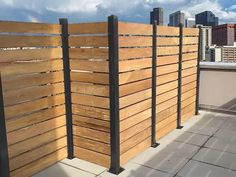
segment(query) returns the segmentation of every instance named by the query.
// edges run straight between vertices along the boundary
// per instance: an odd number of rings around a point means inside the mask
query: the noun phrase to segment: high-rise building
[[[187,18],[185,21],[185,27],[190,27],[191,28],[195,26],[195,18]]]
[[[157,25],[161,25],[162,26],[164,22],[163,17],[163,12],[164,14],[163,9],[164,8],[159,8],[161,7],[157,8],[154,8],[153,11],[150,12],[150,24],[154,24],[152,23],[156,20],[157,21]]]
[[[214,26],[212,29],[212,40],[213,44],[215,44],[219,46],[221,46],[225,45],[226,46],[230,46],[234,45],[235,39],[236,30],[235,30],[236,25],[234,24],[224,24],[222,25]]]
[[[206,61],[206,52],[208,48],[212,45],[212,27],[210,26],[196,25],[196,27],[200,27],[200,49],[199,47],[200,56],[199,56],[201,61]]]
[[[196,23],[196,24],[200,24],[204,26],[217,26],[218,24],[218,17],[217,17],[210,11],[205,11],[201,13],[195,15]]]
[[[177,26],[175,27],[179,26],[180,22],[181,23],[184,25],[185,25],[185,14],[183,12],[179,11],[176,12],[169,15],[169,26]]]

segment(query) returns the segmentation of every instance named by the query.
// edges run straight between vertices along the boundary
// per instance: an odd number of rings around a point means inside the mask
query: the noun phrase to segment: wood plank
[[[6,48],[9,47],[11,48],[16,47],[38,47],[55,46],[61,46],[61,37],[59,36],[17,36],[5,35],[1,35],[0,38],[0,47]]]
[[[120,109],[121,109],[128,106],[144,100],[151,98],[152,94],[152,90],[150,89],[146,89],[148,90],[145,90],[138,92],[135,93],[127,96],[121,97],[119,100]]]
[[[191,53],[183,53],[182,58],[183,62],[184,61],[195,59],[197,60],[198,56],[198,52],[193,52]]]
[[[71,81],[74,82],[83,82],[87,83],[102,84],[107,84],[105,85],[109,84],[109,75],[105,73],[99,73],[83,72],[71,72]]]
[[[189,83],[185,85],[182,86],[182,91],[181,89],[182,93],[182,94],[186,92],[195,88],[196,88],[197,84],[196,82],[192,82],[190,83]]]
[[[77,104],[79,104],[89,106],[96,107],[100,108],[109,109],[109,98],[95,96],[91,95],[87,95],[72,93],[72,103]]]
[[[177,99],[178,101],[177,97],[175,97],[167,101],[157,105],[156,108],[156,114],[157,114],[165,110],[166,109],[167,109],[177,104]]]
[[[119,64],[119,72],[124,72],[136,70],[148,68],[151,68],[152,66],[152,58],[144,58],[144,59],[128,60],[120,61]]]
[[[120,96],[120,97],[128,95],[134,93],[144,90],[150,89],[151,87],[152,80],[151,79],[148,79],[140,81],[132,83],[131,83],[124,85],[122,85],[119,87],[120,91],[119,89],[120,93],[119,92]]]
[[[52,71],[58,71],[63,69],[63,64],[61,59],[57,59],[59,60],[51,60],[40,62],[26,62],[10,63],[1,63],[0,67],[0,71],[1,71],[3,77],[11,75],[16,75],[25,74],[36,73]]]
[[[54,95],[62,93],[64,93],[64,83],[55,83],[57,84],[43,85],[45,86],[36,87],[24,88],[24,89],[9,91],[4,93],[4,102],[6,106],[8,106],[16,104],[23,102],[29,101],[41,98],[47,96]]]
[[[179,47],[177,46],[170,46],[166,47],[157,47],[157,56],[172,55],[180,54],[179,53]]]
[[[15,130],[29,126],[35,124],[58,117],[64,115],[65,115],[65,105],[60,105],[62,106],[58,106],[44,110],[35,113],[29,114],[31,115],[26,115],[18,118],[7,120],[6,124],[7,128],[7,132],[15,131]]]
[[[81,83],[75,82],[71,82],[71,92],[76,93],[91,95],[100,96],[109,97],[109,86],[99,85],[92,84],[88,83]]]
[[[80,147],[81,148],[86,149],[100,153],[108,155],[110,155],[110,145],[108,144],[103,143],[92,140],[85,138],[77,136],[74,136],[73,138],[74,146]]]
[[[50,131],[31,138],[20,142],[16,144],[11,145],[8,149],[9,153],[9,157],[12,158],[26,152],[41,146],[43,145],[51,142],[66,136],[66,126],[62,126],[62,127],[55,129],[54,129]]]
[[[197,77],[197,76],[198,75],[195,74],[182,78],[182,85],[185,85],[191,82],[192,82],[196,81]]]
[[[62,160],[66,158],[67,154],[67,148],[63,148],[47,156],[33,162],[29,164],[10,173],[11,177],[17,177],[28,176],[26,177],[32,176],[32,175],[37,173],[42,170],[56,163],[57,162]]]
[[[179,71],[178,70],[178,64],[170,64],[172,65],[167,65],[158,67],[156,68],[157,72],[156,70],[157,73],[157,77],[158,76],[166,74],[173,72]]]
[[[151,119],[149,118],[139,123],[128,129],[127,129],[120,133],[120,143],[122,143],[126,141],[133,136],[134,136],[139,133],[145,130],[146,128],[151,127]]]
[[[151,109],[146,109],[148,110],[144,110],[144,111],[134,115],[128,118],[121,121],[120,124],[120,132],[121,132],[133,126],[138,123],[143,121],[151,117]]]
[[[198,63],[197,59],[193,59],[195,60],[191,60],[183,62],[182,63],[182,69],[190,68],[193,67],[197,67],[197,63]]]
[[[152,49],[151,47],[149,48],[120,48],[119,51],[119,60],[129,59],[144,58],[152,58]]]
[[[110,156],[100,153],[97,153],[97,152],[86,149],[80,148],[75,146],[74,149],[74,153],[75,157],[79,158],[83,160],[97,164],[102,166],[105,167],[109,168],[110,166]]]
[[[165,127],[157,131],[156,132],[156,140],[159,140],[166,135],[172,131],[176,129],[177,125],[177,121],[173,121],[173,122],[169,124]]]
[[[123,22],[118,22],[118,34],[123,34],[140,35],[152,35],[152,25],[148,24],[137,23]]]
[[[107,34],[108,32],[108,26],[107,22],[95,22],[93,23],[85,23],[73,24],[69,24],[68,26],[68,30],[69,34]]]
[[[172,98],[177,96],[178,94],[178,89],[175,89],[164,93],[157,96],[156,97],[156,104],[159,104],[164,102]]]
[[[199,34],[199,29],[197,28],[184,28],[183,31],[183,35],[186,36],[198,36]]]
[[[178,81],[172,81],[174,82],[170,82],[156,87],[156,95],[159,95],[174,89],[178,87]]]
[[[109,120],[110,118],[109,110],[105,109],[98,108],[92,107],[81,105],[72,104],[72,113],[75,114],[87,117],[90,117],[103,120]]]
[[[198,44],[198,37],[183,37],[183,43],[184,45],[189,44]]]
[[[122,109],[120,111],[120,119],[122,122],[122,120],[134,115],[150,108],[151,108],[151,99],[149,99],[138,103]]]
[[[60,139],[59,139],[48,144],[46,144],[36,149],[34,149],[18,156],[10,160],[10,165],[9,163],[10,169],[10,171],[12,171],[18,168],[24,167],[24,166],[48,155],[54,152],[67,146],[67,139],[68,138],[64,137]]]
[[[186,77],[190,75],[192,75],[197,73],[197,67],[192,67],[194,68],[189,68],[182,71],[182,77]]]
[[[58,72],[43,73],[37,74],[21,75],[14,77],[2,77],[3,89],[4,92],[16,89],[20,89],[28,87],[32,87],[42,85],[49,83],[53,83],[62,82],[64,81],[64,75],[62,71],[56,71]]]
[[[157,57],[157,66],[159,66],[171,64],[178,63],[179,59],[179,55],[172,55],[170,56],[161,56]]]
[[[177,113],[177,104],[173,106],[171,106],[168,108],[156,114],[156,121],[157,123],[160,122],[165,119],[176,113]]]
[[[78,60],[74,59],[76,60],[70,60],[70,66],[72,70],[76,70],[89,71],[99,72],[108,73],[109,69],[108,66],[108,62],[106,61],[92,61]]]
[[[107,59],[109,58],[108,53],[108,49],[106,48],[70,48],[69,50],[70,58],[83,59]]]
[[[189,113],[190,112],[195,111],[195,108],[196,102],[194,102],[192,103],[181,110],[181,114],[184,116],[184,115]]]
[[[185,53],[194,52],[198,51],[198,45],[183,45],[183,47],[182,52]]]
[[[90,128],[96,130],[98,130],[106,132],[110,132],[110,122],[108,121],[101,120],[87,117],[83,116],[76,115],[72,115],[72,120],[73,124],[77,126],[81,126],[86,128]]]
[[[152,69],[150,68],[151,69],[146,69],[134,71],[124,73],[120,73],[119,76],[119,85],[125,84],[129,84],[127,83],[143,80],[149,78],[153,77],[152,76]]]
[[[0,21],[0,32],[3,33],[7,32],[10,33],[28,33],[45,34],[61,34],[61,26],[58,24],[37,23],[29,22],[25,22],[7,21]]]
[[[157,46],[171,46],[176,45],[174,46],[179,45],[179,38],[177,37],[157,37],[156,41],[157,39]]]
[[[150,36],[120,36],[119,39],[119,47],[138,47],[136,46],[141,47],[148,47],[146,46],[152,47],[152,37]]]
[[[120,153],[121,155],[128,151],[130,149],[131,149],[140,143],[144,141],[151,136],[151,127],[148,128],[137,134],[132,137],[126,141],[124,142],[120,145]]]
[[[17,50],[0,50],[0,62],[6,62],[23,61],[34,60],[51,59],[62,58],[62,49],[60,48],[43,48],[39,49],[27,49],[21,50],[23,49]]]
[[[193,96],[188,98],[183,101],[181,101],[181,109],[185,108],[187,106],[196,101],[196,96],[195,95]]]
[[[174,114],[161,121],[156,124],[156,131],[160,130],[165,127],[169,125],[173,122],[177,120],[177,113]]]
[[[150,147],[151,141],[151,137],[148,138],[137,145],[128,151],[122,154],[120,158],[121,164],[122,165],[123,165],[128,162],[128,161],[134,157],[139,154],[146,149]]]
[[[66,124],[66,119],[64,115],[47,121],[46,121],[36,124],[33,125],[29,127],[12,132],[8,133],[8,144],[11,145],[16,143],[33,137],[44,133],[63,126]]]
[[[69,46],[73,46],[88,47],[108,47],[108,37],[106,36],[69,36]]]
[[[174,72],[172,73],[163,75],[159,76],[158,76],[156,81],[157,83],[156,82],[157,86],[173,81],[178,80],[178,72]]]
[[[65,98],[64,94],[58,94],[60,95],[51,96],[36,100],[30,102],[26,102],[21,104],[18,104],[13,106],[5,107],[5,116],[7,120],[10,118],[20,116],[44,109],[50,107],[56,106],[57,105],[61,105],[65,103]]]
[[[93,140],[109,144],[110,142],[110,133],[104,132],[99,131],[91,129],[78,126],[73,126],[73,134],[77,136],[79,136]]]
[[[196,88],[194,88],[182,94],[181,99],[181,101],[183,101],[190,97],[197,95],[196,94]]]
[[[157,26],[157,35],[168,36],[179,36],[179,28],[177,27],[173,27],[167,26],[169,27],[165,26]]]

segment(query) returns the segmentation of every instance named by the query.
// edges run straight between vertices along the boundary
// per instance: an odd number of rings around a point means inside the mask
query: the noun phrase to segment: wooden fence
[[[107,22],[70,24],[66,26],[55,24],[23,23],[19,22],[0,22],[0,70],[2,74],[2,81],[6,128],[8,144],[10,176],[19,177],[29,176],[67,157],[75,157],[110,168],[111,173],[119,173],[122,166],[142,151],[155,144],[162,137],[179,126],[195,114],[198,103],[197,94],[198,84],[197,80],[198,64],[198,29],[194,28],[168,27],[134,23],[118,22],[117,17],[111,16]],[[66,76],[70,77],[70,82],[66,81]],[[72,130],[68,127],[72,124]],[[0,146],[0,150],[5,148]]]

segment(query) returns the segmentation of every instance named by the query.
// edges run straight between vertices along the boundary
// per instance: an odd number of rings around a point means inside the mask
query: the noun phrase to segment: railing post
[[[118,174],[124,170],[120,167],[120,137],[119,116],[119,70],[118,66],[119,62],[118,49],[118,17],[113,15],[112,15],[108,17],[108,40],[109,46],[109,82],[110,104],[110,136],[111,158],[111,162],[109,172],[113,173],[114,174]]]
[[[200,80],[200,61],[201,57],[200,59],[201,46],[201,42],[202,38],[201,40],[202,33],[201,26],[197,27],[199,28],[199,32],[198,43],[198,54],[197,69],[197,79],[196,94],[196,98],[195,111],[195,115],[198,115],[199,113],[199,96]]]
[[[1,72],[0,74],[0,177],[10,177],[9,166],[8,146],[7,139],[6,125],[5,120],[4,106],[3,91],[2,87]]]
[[[157,73],[156,75],[157,57],[157,25],[157,21],[155,20],[152,25],[153,27],[152,44],[152,121],[151,138],[151,147],[155,148],[160,144],[156,142],[156,77]]]
[[[63,18],[64,19],[59,19],[59,21],[61,25],[62,32],[61,36],[62,40],[62,49],[63,61],[64,79],[65,98],[66,116],[67,137],[67,143],[68,159],[73,159],[74,155],[73,140],[72,118],[72,110],[71,105],[72,107],[71,96],[71,92],[70,73],[70,68],[69,51],[68,36],[69,38],[68,29],[68,20]]]
[[[183,25],[181,22],[179,25],[179,55],[178,72],[178,101],[177,105],[178,109],[177,116],[177,129],[181,129],[184,127],[181,124],[181,104],[182,88],[182,57],[183,41]]]

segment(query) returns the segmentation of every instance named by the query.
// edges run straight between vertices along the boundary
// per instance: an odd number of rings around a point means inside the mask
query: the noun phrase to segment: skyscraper
[[[212,30],[212,38],[213,44],[215,44],[219,46],[225,46],[223,45],[229,46],[233,46],[235,41],[235,33],[236,29],[235,28],[235,24],[224,24],[222,25],[214,26]]]
[[[187,18],[185,21],[185,27],[191,27],[191,28],[195,26],[195,18]]]
[[[153,11],[150,12],[150,24],[153,24],[153,21],[157,20],[155,21],[157,21],[157,25],[163,25],[163,8],[159,8],[161,7],[157,8],[154,8]]]
[[[205,26],[217,26],[218,24],[218,17],[217,17],[210,11],[205,11],[201,13],[195,15],[196,23],[197,24],[201,24]]]
[[[179,26],[180,22],[181,23],[184,25],[185,25],[185,14],[183,12],[179,11],[176,12],[169,15],[169,26],[177,26],[175,27]]]

